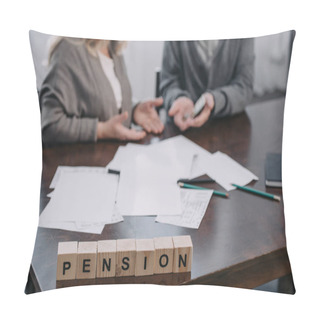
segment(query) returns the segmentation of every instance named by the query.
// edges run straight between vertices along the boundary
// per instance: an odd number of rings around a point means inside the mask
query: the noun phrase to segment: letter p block
[[[56,280],[71,280],[75,279],[76,275],[76,271],[77,253],[78,242],[74,241],[71,241],[67,242],[59,242],[58,246],[57,267]]]

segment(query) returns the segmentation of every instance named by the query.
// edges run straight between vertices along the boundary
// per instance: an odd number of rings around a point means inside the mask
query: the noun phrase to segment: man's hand
[[[106,139],[129,140],[139,140],[145,137],[146,133],[143,131],[138,131],[131,129],[126,128],[122,123],[128,118],[128,111],[123,113],[115,116],[104,122],[98,122],[97,131],[97,140]]]
[[[134,110],[133,118],[135,123],[141,126],[145,131],[149,133],[160,134],[164,130],[164,126],[159,117],[157,112],[155,108],[160,107],[163,103],[163,98],[159,98],[139,103]]]
[[[168,113],[169,116],[173,117],[175,125],[178,126],[181,131],[184,131],[190,126],[188,121],[192,113],[194,108],[194,104],[192,100],[186,97],[178,97],[173,103]]]
[[[203,109],[199,115],[192,119],[192,117],[189,122],[189,123],[191,127],[200,127],[205,123],[207,122],[214,107],[214,100],[213,95],[207,92],[206,92],[203,94],[205,98],[205,105]]]
[[[199,115],[192,119],[192,113],[194,109],[194,103],[189,98],[185,97],[181,97],[174,101],[170,110],[168,114],[174,117],[174,121],[181,131],[184,131],[190,127],[200,127],[206,122],[207,122],[214,107],[214,100],[212,94],[208,92],[204,93],[205,101],[205,105],[203,109]]]

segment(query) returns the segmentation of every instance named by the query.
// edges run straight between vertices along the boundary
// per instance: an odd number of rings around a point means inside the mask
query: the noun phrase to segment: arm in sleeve
[[[42,134],[43,143],[62,143],[83,142],[96,141],[96,134],[98,119],[92,118],[81,117],[81,111],[79,109],[76,78],[72,70],[72,65],[68,64],[68,59],[64,60],[62,56],[62,61],[58,61],[59,57],[57,57],[52,61],[52,65],[40,91],[41,118]]]
[[[235,114],[243,111],[246,105],[251,101],[253,93],[254,62],[254,43],[253,39],[243,39],[240,47],[235,69],[234,76],[230,83],[224,86],[217,88],[209,92],[213,95],[215,103],[215,107],[210,117],[220,117]]]
[[[166,109],[169,110],[174,101],[179,97],[183,96],[191,98],[189,92],[182,89],[182,72],[181,61],[179,61],[180,56],[178,44],[177,42],[169,41],[164,43],[163,56],[161,74],[160,88],[160,92],[164,99],[164,104]]]

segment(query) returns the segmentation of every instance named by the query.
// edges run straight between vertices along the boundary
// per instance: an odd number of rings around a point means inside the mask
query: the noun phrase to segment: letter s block
[[[136,240],[134,239],[118,239],[117,242],[117,247],[116,270],[116,277],[129,276],[134,276],[135,274],[135,270],[136,248]]]
[[[154,238],[155,254],[155,260],[154,273],[157,274],[168,273],[172,273],[173,261],[173,244],[172,237],[160,237],[158,238]]]
[[[74,241],[71,241],[67,242],[59,242],[58,246],[57,267],[56,280],[72,280],[76,278],[76,270],[77,256],[77,252],[78,242]]]
[[[94,279],[96,275],[96,264],[97,246],[97,242],[80,242],[78,243],[78,247],[77,268],[76,279]]]
[[[172,238],[173,242],[174,249],[174,253],[173,272],[175,273],[186,272],[190,272],[191,270],[192,263],[193,247],[191,237],[188,235],[184,236],[176,236]]]

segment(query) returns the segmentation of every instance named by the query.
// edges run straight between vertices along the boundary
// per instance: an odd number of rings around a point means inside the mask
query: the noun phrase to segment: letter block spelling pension
[[[152,275],[154,272],[154,241],[151,239],[136,239],[136,256],[135,275],[137,276]]]
[[[76,278],[76,267],[77,257],[78,243],[75,241],[71,241],[69,242],[60,242],[58,245],[57,269],[57,273],[56,276],[57,280],[71,280]]]
[[[172,237],[162,237],[160,238],[154,238],[155,252],[155,263],[154,272],[155,274],[168,273],[172,273],[173,263],[173,246]]]
[[[97,264],[97,278],[112,277],[114,277],[116,272],[116,240],[103,240],[98,242]]]
[[[192,243],[190,236],[181,236],[177,237],[172,237],[174,249],[173,271],[175,273],[183,272],[187,272],[191,271],[191,260],[193,248]]]
[[[121,239],[117,240],[117,256],[116,273],[116,277],[127,276],[131,276],[135,275],[135,269],[136,247],[136,240],[134,239]]]
[[[96,276],[96,266],[97,246],[97,242],[79,242],[78,245],[77,269],[76,274],[76,278],[79,279],[94,279]]]
[[[155,274],[174,273],[183,273],[191,271],[193,251],[192,241],[190,235],[185,236],[163,237],[159,237],[151,239],[126,239],[108,240],[85,242],[60,242],[58,245],[57,268],[57,280],[97,279],[113,277],[137,276],[143,276]]]

